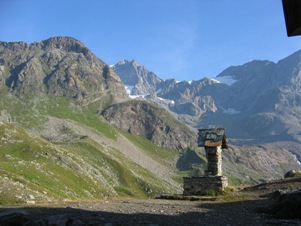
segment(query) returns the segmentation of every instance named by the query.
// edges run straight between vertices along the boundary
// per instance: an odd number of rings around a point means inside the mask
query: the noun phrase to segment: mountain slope
[[[111,124],[117,126],[117,127],[134,135],[143,136],[150,140],[159,146],[175,149],[181,149],[190,146],[194,146],[196,143],[196,133],[188,128],[188,127],[174,119],[172,115],[162,108],[145,102],[133,100],[113,105],[103,111],[102,114]]]
[[[182,191],[178,173],[173,166],[178,152],[156,146],[144,138],[135,138],[117,130],[105,121],[102,117],[97,115],[94,106],[79,107],[75,105],[69,105],[63,100],[51,97],[46,101],[38,103],[32,107],[28,104],[21,104],[16,111],[13,110],[16,97],[10,97],[11,106],[1,100],[1,107],[6,106],[6,110],[2,110],[1,114],[0,131],[1,138],[0,143],[1,150],[0,161],[1,169],[0,187],[3,188],[0,199],[3,204],[8,203],[30,201],[30,197],[35,197],[35,201],[52,200],[63,198],[74,199],[125,196],[154,196],[161,193]],[[142,146],[136,142],[143,142]]]

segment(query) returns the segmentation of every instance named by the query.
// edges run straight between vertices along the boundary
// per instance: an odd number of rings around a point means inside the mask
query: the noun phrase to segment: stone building
[[[198,147],[204,147],[206,152],[206,157],[208,162],[208,166],[205,172],[203,177],[184,177],[184,195],[205,195],[210,193],[213,191],[216,193],[220,193],[228,186],[228,181],[226,177],[222,176],[222,154],[223,150],[228,148],[227,140],[225,133],[225,128],[215,128],[211,129],[199,129],[198,136]]]

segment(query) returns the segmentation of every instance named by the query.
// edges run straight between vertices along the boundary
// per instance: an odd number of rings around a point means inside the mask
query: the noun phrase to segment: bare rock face
[[[129,86],[133,86],[132,92],[131,95],[144,95],[148,94],[155,93],[157,88],[156,88],[163,80],[157,77],[154,73],[150,71],[140,64],[133,60],[132,61],[122,60],[113,66],[113,70],[119,75],[124,84]]]
[[[96,57],[92,52],[79,41],[69,37],[55,37],[41,42],[29,44],[21,42],[0,42],[0,59],[1,67],[0,73],[4,79],[0,80],[1,86],[6,85],[10,92],[19,97],[25,96],[33,97],[38,93],[42,93],[57,96],[63,96],[74,99],[81,104],[88,104],[98,99],[104,98],[106,96],[114,94],[114,98],[122,100],[127,99],[127,95],[122,83],[118,76],[103,62]]]
[[[172,115],[162,108],[156,106],[144,101],[130,101],[114,105],[105,110],[102,114],[110,123],[123,130],[135,135],[144,136],[156,144],[162,146],[175,149],[187,147],[195,144],[196,140],[196,133],[192,131],[186,126],[178,121],[174,119]]]

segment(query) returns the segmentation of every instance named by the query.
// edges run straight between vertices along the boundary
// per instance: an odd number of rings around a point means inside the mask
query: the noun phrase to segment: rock
[[[34,205],[35,203],[36,202],[32,200],[28,200],[27,199],[26,204]]]
[[[36,198],[32,195],[29,195],[29,199],[34,200]]]
[[[284,178],[291,178],[296,176],[296,171],[295,170],[291,170],[287,172],[284,176]]]

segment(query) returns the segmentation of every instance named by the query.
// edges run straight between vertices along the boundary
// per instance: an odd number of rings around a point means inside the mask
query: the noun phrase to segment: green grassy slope
[[[176,151],[158,147],[142,137],[135,137],[120,131],[108,124],[101,116],[97,115],[97,105],[82,107],[77,106],[61,97],[44,96],[37,100],[23,101],[11,96],[0,100],[0,112],[4,110],[10,114],[13,123],[0,122],[0,185],[1,189],[0,198],[0,205],[30,201],[34,196],[34,201],[40,201],[62,199],[87,199],[124,196],[139,197],[155,196],[161,193],[172,192],[179,192],[181,178],[173,166],[177,155]],[[135,150],[141,152],[141,156],[147,161],[151,160],[156,162],[163,170],[162,174],[173,172],[160,178],[145,165],[132,159],[116,147],[122,147],[123,143],[115,142],[121,137],[133,146]]]

